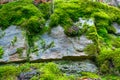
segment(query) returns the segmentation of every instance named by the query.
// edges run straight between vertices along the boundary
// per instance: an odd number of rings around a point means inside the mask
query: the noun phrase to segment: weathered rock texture
[[[1,30],[0,35],[1,35],[0,42],[0,46],[2,46],[4,50],[4,53],[1,60],[4,61],[10,62],[11,61],[20,61],[26,58],[26,48],[25,43],[26,45],[25,40],[25,38],[22,34],[21,28],[20,30],[19,28],[15,26],[11,26],[9,27],[4,31]]]
[[[81,75],[80,73],[83,72],[92,72],[97,73],[98,69],[94,63],[88,60],[83,60],[85,61],[59,61],[55,62],[57,63],[59,68],[62,72],[67,74],[68,75],[82,76]]]
[[[67,37],[69,36],[65,35],[64,30],[61,26],[57,26],[57,27],[51,29],[50,33],[48,33],[48,32],[42,35],[38,36],[38,40],[33,42],[35,45],[32,49],[29,57],[30,59],[30,61],[39,61],[54,60],[71,59],[75,59],[75,60],[87,58],[92,58],[92,57],[85,54],[84,49],[86,46],[93,43],[92,40],[88,40],[85,35],[81,35],[80,37]],[[1,60],[0,58],[0,62],[17,62],[21,61],[26,60],[27,56],[27,48],[25,38],[22,33],[22,29],[21,31],[20,27],[15,26],[11,26],[4,30],[5,31],[0,30],[0,46],[2,46],[4,50],[4,54],[3,55]],[[89,26],[94,25],[94,21],[93,23],[92,19],[88,20],[84,20],[81,18],[79,18],[79,21],[74,24],[76,24],[78,25],[79,28],[83,28],[83,25],[86,24],[91,25]],[[82,24],[80,25],[77,24]]]
[[[60,26],[57,27],[52,29],[50,34],[46,33],[41,36],[40,41],[39,39],[36,43],[35,41],[35,45],[37,46],[38,51],[37,51],[33,53],[31,53],[31,60],[44,59],[62,59],[63,57],[70,56],[78,57],[83,56],[88,56],[88,55],[84,53],[84,49],[87,45],[92,43],[92,41],[87,39],[84,35],[83,35],[79,37],[75,37],[71,38],[72,37],[67,37],[64,33],[64,29]],[[50,46],[51,45],[53,46]]]
[[[86,46],[93,43],[92,40],[88,40],[85,35],[82,35],[78,37],[67,37],[69,36],[65,35],[64,30],[61,26],[57,26],[57,27],[51,29],[50,33],[48,33],[48,32],[42,35],[38,36],[38,40],[33,42],[36,45],[29,51],[31,52],[29,57],[30,59],[30,61],[37,61],[44,60],[42,61],[50,60],[54,60],[71,59],[77,59],[75,60],[86,58],[92,58],[86,54],[85,55],[84,49]],[[4,50],[4,54],[3,55],[1,60],[0,58],[0,62],[16,62],[26,60],[26,58],[28,59],[26,55],[27,55],[27,52],[26,52],[28,48],[27,49],[25,38],[23,35],[23,31],[19,28],[21,27],[13,26],[9,26],[6,30],[2,31],[1,29],[0,32],[0,46],[2,46]],[[81,19],[83,18],[79,18],[79,21],[75,23],[79,28],[83,28],[83,25],[86,24],[91,25],[89,26],[94,25],[94,22],[91,20],[93,19],[85,20]],[[81,25],[78,25],[79,24]]]

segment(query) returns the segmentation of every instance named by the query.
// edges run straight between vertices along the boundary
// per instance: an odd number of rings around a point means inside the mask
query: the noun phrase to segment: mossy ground
[[[22,64],[16,65],[18,64],[8,65],[0,66],[0,80],[16,80],[17,78],[20,74],[20,73],[24,72],[33,71],[30,69],[35,69],[41,74],[38,76],[36,75],[31,78],[30,80],[73,80],[76,78],[73,76],[67,76],[60,71],[55,63],[49,62],[51,63],[28,63]]]
[[[119,76],[112,75],[108,74],[110,75],[100,76],[98,74],[87,72],[83,72],[79,73],[82,75],[78,77],[76,77],[73,75],[71,75],[67,76],[66,74],[59,70],[58,65],[52,62],[48,62],[50,63],[30,63],[20,64],[2,65],[0,67],[0,80],[16,80],[20,74],[20,73],[24,73],[27,72],[32,71],[32,69],[36,70],[41,74],[39,75],[35,75],[29,80],[76,80],[88,78],[95,79],[110,80],[119,80],[120,78]]]
[[[105,4],[97,2],[93,2],[90,0],[85,0],[87,1],[81,0],[55,0],[55,7],[54,12],[52,15],[50,11],[51,9],[52,8],[48,5],[51,3],[46,3],[35,6],[32,1],[32,0],[22,0],[15,2],[11,2],[7,4],[1,5],[0,6],[0,27],[2,27],[4,29],[8,27],[10,25],[16,25],[20,26],[26,30],[26,32],[28,43],[30,47],[34,46],[35,45],[31,42],[34,41],[36,35],[46,31],[44,28],[45,28],[45,24],[48,19],[50,20],[49,27],[50,28],[60,25],[64,28],[65,32],[68,36],[79,36],[82,34],[86,35],[89,39],[93,40],[94,44],[89,46],[88,45],[88,49],[85,49],[88,54],[90,50],[90,54],[95,56],[96,58],[96,62],[98,65],[102,73],[112,73],[117,71],[120,72],[120,63],[119,65],[120,57],[120,37],[114,35],[116,31],[112,25],[113,22],[120,24],[120,9],[112,6],[109,6]],[[74,23],[77,22],[80,17],[83,18],[87,19],[88,18],[92,18],[94,21],[94,25],[92,26],[86,26],[81,32],[81,29],[77,28],[77,32],[72,28]],[[94,47],[95,48],[90,48],[90,47]]]

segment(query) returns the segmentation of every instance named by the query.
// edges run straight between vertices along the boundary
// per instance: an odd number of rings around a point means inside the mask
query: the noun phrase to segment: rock
[[[15,62],[24,61],[24,59],[21,59],[19,55],[20,54],[15,54],[11,56],[9,56],[9,62]]]
[[[18,80],[29,80],[34,76],[39,76],[40,74],[41,73],[36,70],[32,70],[34,71],[25,72],[21,73],[18,77]]]
[[[120,6],[120,0],[98,0],[99,2],[103,2],[108,4],[109,5],[116,6],[116,7]],[[95,1],[97,0],[93,0]]]
[[[120,35],[120,25],[116,23],[111,24],[113,25],[113,26],[116,30],[116,34],[119,35]]]
[[[95,73],[99,70],[98,69],[94,63],[88,60],[84,60],[86,61],[56,61],[56,63],[57,63],[60,70],[68,75],[70,75],[81,76],[80,72],[91,72]]]
[[[39,47],[38,48],[38,51],[35,52],[30,55],[31,56],[31,60],[44,59],[42,60],[47,59],[61,59],[66,56],[86,56],[88,55],[84,53],[84,48],[89,44],[93,43],[92,41],[87,39],[86,36],[83,35],[79,37],[75,37],[71,38],[72,37],[67,37],[64,32],[64,30],[61,26],[57,26],[59,27],[56,27],[51,30],[51,34],[46,33],[41,36],[42,39],[41,39],[36,42],[35,41],[35,46]],[[51,43],[52,46],[50,46]],[[49,46],[49,49],[48,47]]]
[[[25,51],[26,45],[25,47],[26,42],[25,44],[25,38],[22,34],[21,28],[20,30],[19,27],[15,26],[11,26],[9,27],[5,30],[3,31],[4,33],[4,37],[3,35],[0,39],[0,46],[2,46],[4,50],[4,54],[3,54],[2,58],[4,61],[8,61],[11,60],[10,58],[13,56],[14,58],[14,53],[15,55],[18,51],[20,48],[21,50],[21,53],[20,52],[17,54],[21,54],[21,58],[22,56],[24,58],[27,56],[25,55],[23,55],[25,53],[26,54],[26,50]],[[16,59],[15,57],[15,61],[18,59],[19,60],[21,60],[19,56],[19,59],[18,56]],[[14,59],[13,58],[12,58],[12,62]]]
[[[85,55],[84,49],[86,46],[93,43],[92,40],[88,40],[85,35],[83,35],[79,37],[67,37],[69,36],[65,35],[64,30],[61,26],[57,26],[57,27],[51,29],[51,33],[46,33],[42,35],[38,36],[38,40],[34,42],[35,46],[32,48],[31,49],[30,57],[30,61],[35,61],[40,60],[44,61],[45,60],[67,59],[82,59],[90,57],[86,54]],[[25,38],[22,34],[22,29],[21,31],[20,27],[14,26],[9,26],[6,30],[2,31],[0,31],[0,46],[2,46],[4,50],[4,53],[2,57],[2,60],[6,62],[14,62],[26,60],[27,56],[26,50],[27,48]],[[79,18],[79,22],[83,23],[82,24],[82,26],[86,23],[88,25],[93,25],[93,23],[92,19],[86,20],[81,19],[83,18]]]
[[[111,1],[106,1],[106,3],[109,3],[107,4],[112,5],[118,7],[120,4],[120,0],[109,0]]]

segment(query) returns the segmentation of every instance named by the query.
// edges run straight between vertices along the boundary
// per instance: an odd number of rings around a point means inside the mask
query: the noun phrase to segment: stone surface
[[[32,48],[31,49],[30,57],[30,61],[44,60],[48,60],[65,59],[70,59],[74,58],[77,59],[81,58],[82,59],[86,57],[87,59],[88,57],[88,55],[84,53],[84,48],[88,45],[93,43],[92,40],[89,40],[83,35],[79,37],[68,37],[66,34],[65,36],[64,29],[60,26],[56,26],[58,27],[52,28],[50,33],[46,33],[42,35],[38,36],[38,40],[34,42],[35,46]],[[27,52],[26,54],[27,48],[25,38],[22,33],[22,29],[21,31],[20,27],[14,26],[9,26],[6,30],[2,31],[1,29],[0,32],[0,46],[2,46],[4,50],[4,53],[1,60],[0,61],[3,62],[17,62],[26,60],[27,56],[26,58]],[[94,25],[94,22],[91,20],[93,19],[85,20],[79,17],[79,21],[74,24],[81,28],[82,28],[84,24],[91,25],[89,26]],[[22,49],[22,53],[21,51]]]
[[[60,70],[68,75],[73,75],[80,76],[81,75],[80,72],[92,72],[96,73],[98,70],[98,69],[95,64],[91,61],[87,60],[83,61],[56,61],[56,63],[57,63]]]
[[[18,76],[18,80],[29,80],[34,76],[39,76],[40,74],[41,73],[36,70],[32,70],[32,71],[22,73]]]
[[[110,5],[117,6],[117,8],[120,4],[120,0],[104,0],[104,2]]]
[[[116,34],[119,35],[120,35],[120,25],[116,23],[113,23],[113,26],[116,30]]]
[[[2,37],[1,35],[0,41],[0,46],[2,46],[4,50],[4,53],[2,57],[3,61],[14,61],[18,60],[16,61],[21,60],[21,58],[17,56],[18,57],[15,57],[16,53],[18,56],[17,51],[17,50],[21,48],[21,49],[23,53],[21,53],[21,57],[25,58],[27,56],[22,54],[24,53],[25,55],[26,53],[25,47],[26,49],[25,43],[25,39],[23,35],[22,36],[22,31],[16,26],[11,26],[9,27],[5,30],[1,32],[0,32],[2,36],[3,35]],[[4,32],[4,36],[3,34]],[[16,41],[15,39],[16,37]]]
[[[87,56],[83,51],[84,49],[87,45],[92,43],[92,41],[87,39],[84,35],[83,35],[79,37],[68,37],[64,34],[64,30],[61,26],[57,26],[59,27],[56,27],[52,29],[50,34],[46,33],[41,36],[41,39],[36,42],[35,41],[35,45],[39,48],[36,48],[39,50],[31,54],[31,60],[44,59],[60,59],[66,56]],[[50,46],[51,45],[53,46]]]

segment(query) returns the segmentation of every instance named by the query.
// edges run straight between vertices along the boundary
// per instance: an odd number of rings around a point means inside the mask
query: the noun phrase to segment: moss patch
[[[2,58],[2,56],[4,53],[4,51],[2,47],[0,45],[0,58]]]

